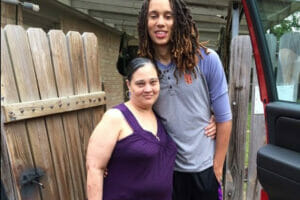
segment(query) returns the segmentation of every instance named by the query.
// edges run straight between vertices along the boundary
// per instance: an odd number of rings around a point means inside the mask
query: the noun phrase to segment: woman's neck
[[[159,61],[161,63],[165,65],[168,65],[171,61],[171,55],[170,51],[169,46],[158,46],[156,47],[155,48],[155,59]]]
[[[143,113],[152,112],[152,106],[142,106],[137,104],[131,100],[130,100],[125,103],[129,108],[133,109],[139,113]]]

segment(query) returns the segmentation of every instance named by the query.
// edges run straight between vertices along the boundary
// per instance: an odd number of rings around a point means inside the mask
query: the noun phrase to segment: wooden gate
[[[43,30],[35,28],[29,28],[26,32],[21,26],[7,25],[1,32],[1,101],[2,105],[1,120],[1,180],[9,199],[52,200],[62,200],[85,199],[86,172],[85,165],[85,157],[88,140],[93,128],[101,118],[105,110],[105,94],[101,89],[101,84],[99,68],[99,54],[97,38],[93,33],[85,33],[81,35],[77,32],[70,32],[66,35],[60,30],[50,30],[47,35]]]

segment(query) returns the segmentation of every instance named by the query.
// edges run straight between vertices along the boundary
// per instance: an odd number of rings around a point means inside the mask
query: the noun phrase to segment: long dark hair
[[[197,42],[199,41],[199,37],[197,29],[195,23],[192,18],[190,11],[187,7],[185,2],[181,0],[169,0],[173,12],[174,18],[174,23],[172,33],[172,37],[170,41],[171,58],[175,63],[180,74],[188,72],[193,72],[196,77],[194,67],[196,66],[198,59],[198,55],[203,58],[200,51],[200,48],[204,48],[206,53],[208,53],[206,48],[203,43]],[[139,15],[138,29],[139,37],[139,56],[146,57],[154,61],[154,50],[153,46],[152,41],[148,33],[148,27],[147,29],[148,19],[147,17],[148,13],[150,0],[145,0],[141,8]]]

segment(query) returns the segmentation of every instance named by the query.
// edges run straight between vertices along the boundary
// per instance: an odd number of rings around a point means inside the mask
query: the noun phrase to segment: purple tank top
[[[157,133],[158,138],[154,136],[151,132],[145,130],[141,127],[132,113],[123,103],[115,107],[120,110],[133,130],[134,133],[117,142],[109,162],[108,165],[108,176],[104,178],[103,193],[103,200],[171,200],[172,188],[173,169],[176,155],[176,148],[175,144],[172,140],[166,133],[161,122],[157,119],[158,126]]]

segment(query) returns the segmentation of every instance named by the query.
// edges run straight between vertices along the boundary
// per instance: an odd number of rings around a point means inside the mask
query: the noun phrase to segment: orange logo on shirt
[[[185,73],[184,76],[185,82],[188,84],[192,84],[192,78],[191,74],[189,74]]]

